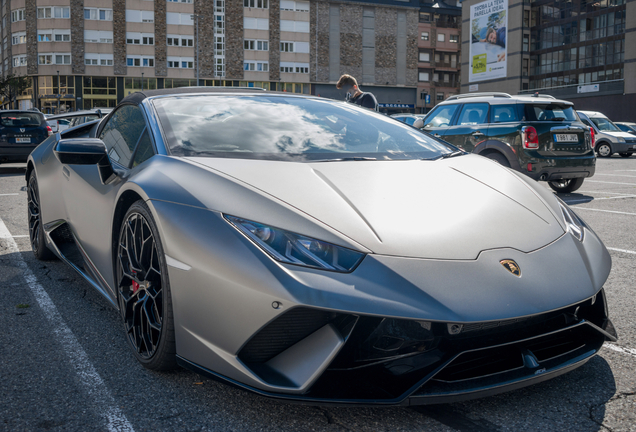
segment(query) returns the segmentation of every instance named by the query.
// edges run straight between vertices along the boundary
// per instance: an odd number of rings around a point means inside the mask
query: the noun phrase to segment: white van
[[[582,122],[594,129],[595,135],[595,149],[599,157],[610,157],[613,153],[617,153],[622,157],[630,157],[636,150],[636,136],[626,132],[621,131],[610,119],[600,112],[588,111],[577,111]]]

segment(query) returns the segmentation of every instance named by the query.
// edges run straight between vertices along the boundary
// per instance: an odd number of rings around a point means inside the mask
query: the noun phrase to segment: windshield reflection
[[[349,104],[322,99],[271,95],[253,96],[190,95],[153,99],[168,141],[171,153],[177,156],[201,156],[287,160],[354,160],[358,157],[373,159],[412,159],[416,158],[435,159],[456,149],[394,119]]]

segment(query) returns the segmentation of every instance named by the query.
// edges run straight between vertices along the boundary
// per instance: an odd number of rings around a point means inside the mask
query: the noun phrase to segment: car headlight
[[[625,138],[621,137],[617,137],[617,141],[620,143],[625,143],[625,141],[626,143]]]
[[[280,262],[314,268],[342,272],[350,272],[358,265],[366,254],[360,252],[270,226],[256,222],[228,215],[223,216],[237,229],[251,240],[274,259]]]
[[[557,198],[564,218],[564,221],[567,227],[569,232],[578,240],[582,242],[584,237],[584,230],[587,226],[561,199]]]

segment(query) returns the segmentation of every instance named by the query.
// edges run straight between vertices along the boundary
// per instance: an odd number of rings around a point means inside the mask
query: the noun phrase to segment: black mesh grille
[[[338,314],[330,312],[306,308],[295,308],[285,313],[266,326],[247,343],[240,352],[238,356],[244,363],[264,363],[325,325],[337,318]]]

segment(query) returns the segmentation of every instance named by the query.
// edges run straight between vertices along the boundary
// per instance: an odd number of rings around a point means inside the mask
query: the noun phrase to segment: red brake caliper
[[[136,293],[139,288],[139,283],[133,280],[132,282],[133,292],[134,293]],[[136,271],[133,270],[132,272],[135,276],[136,275]]]

